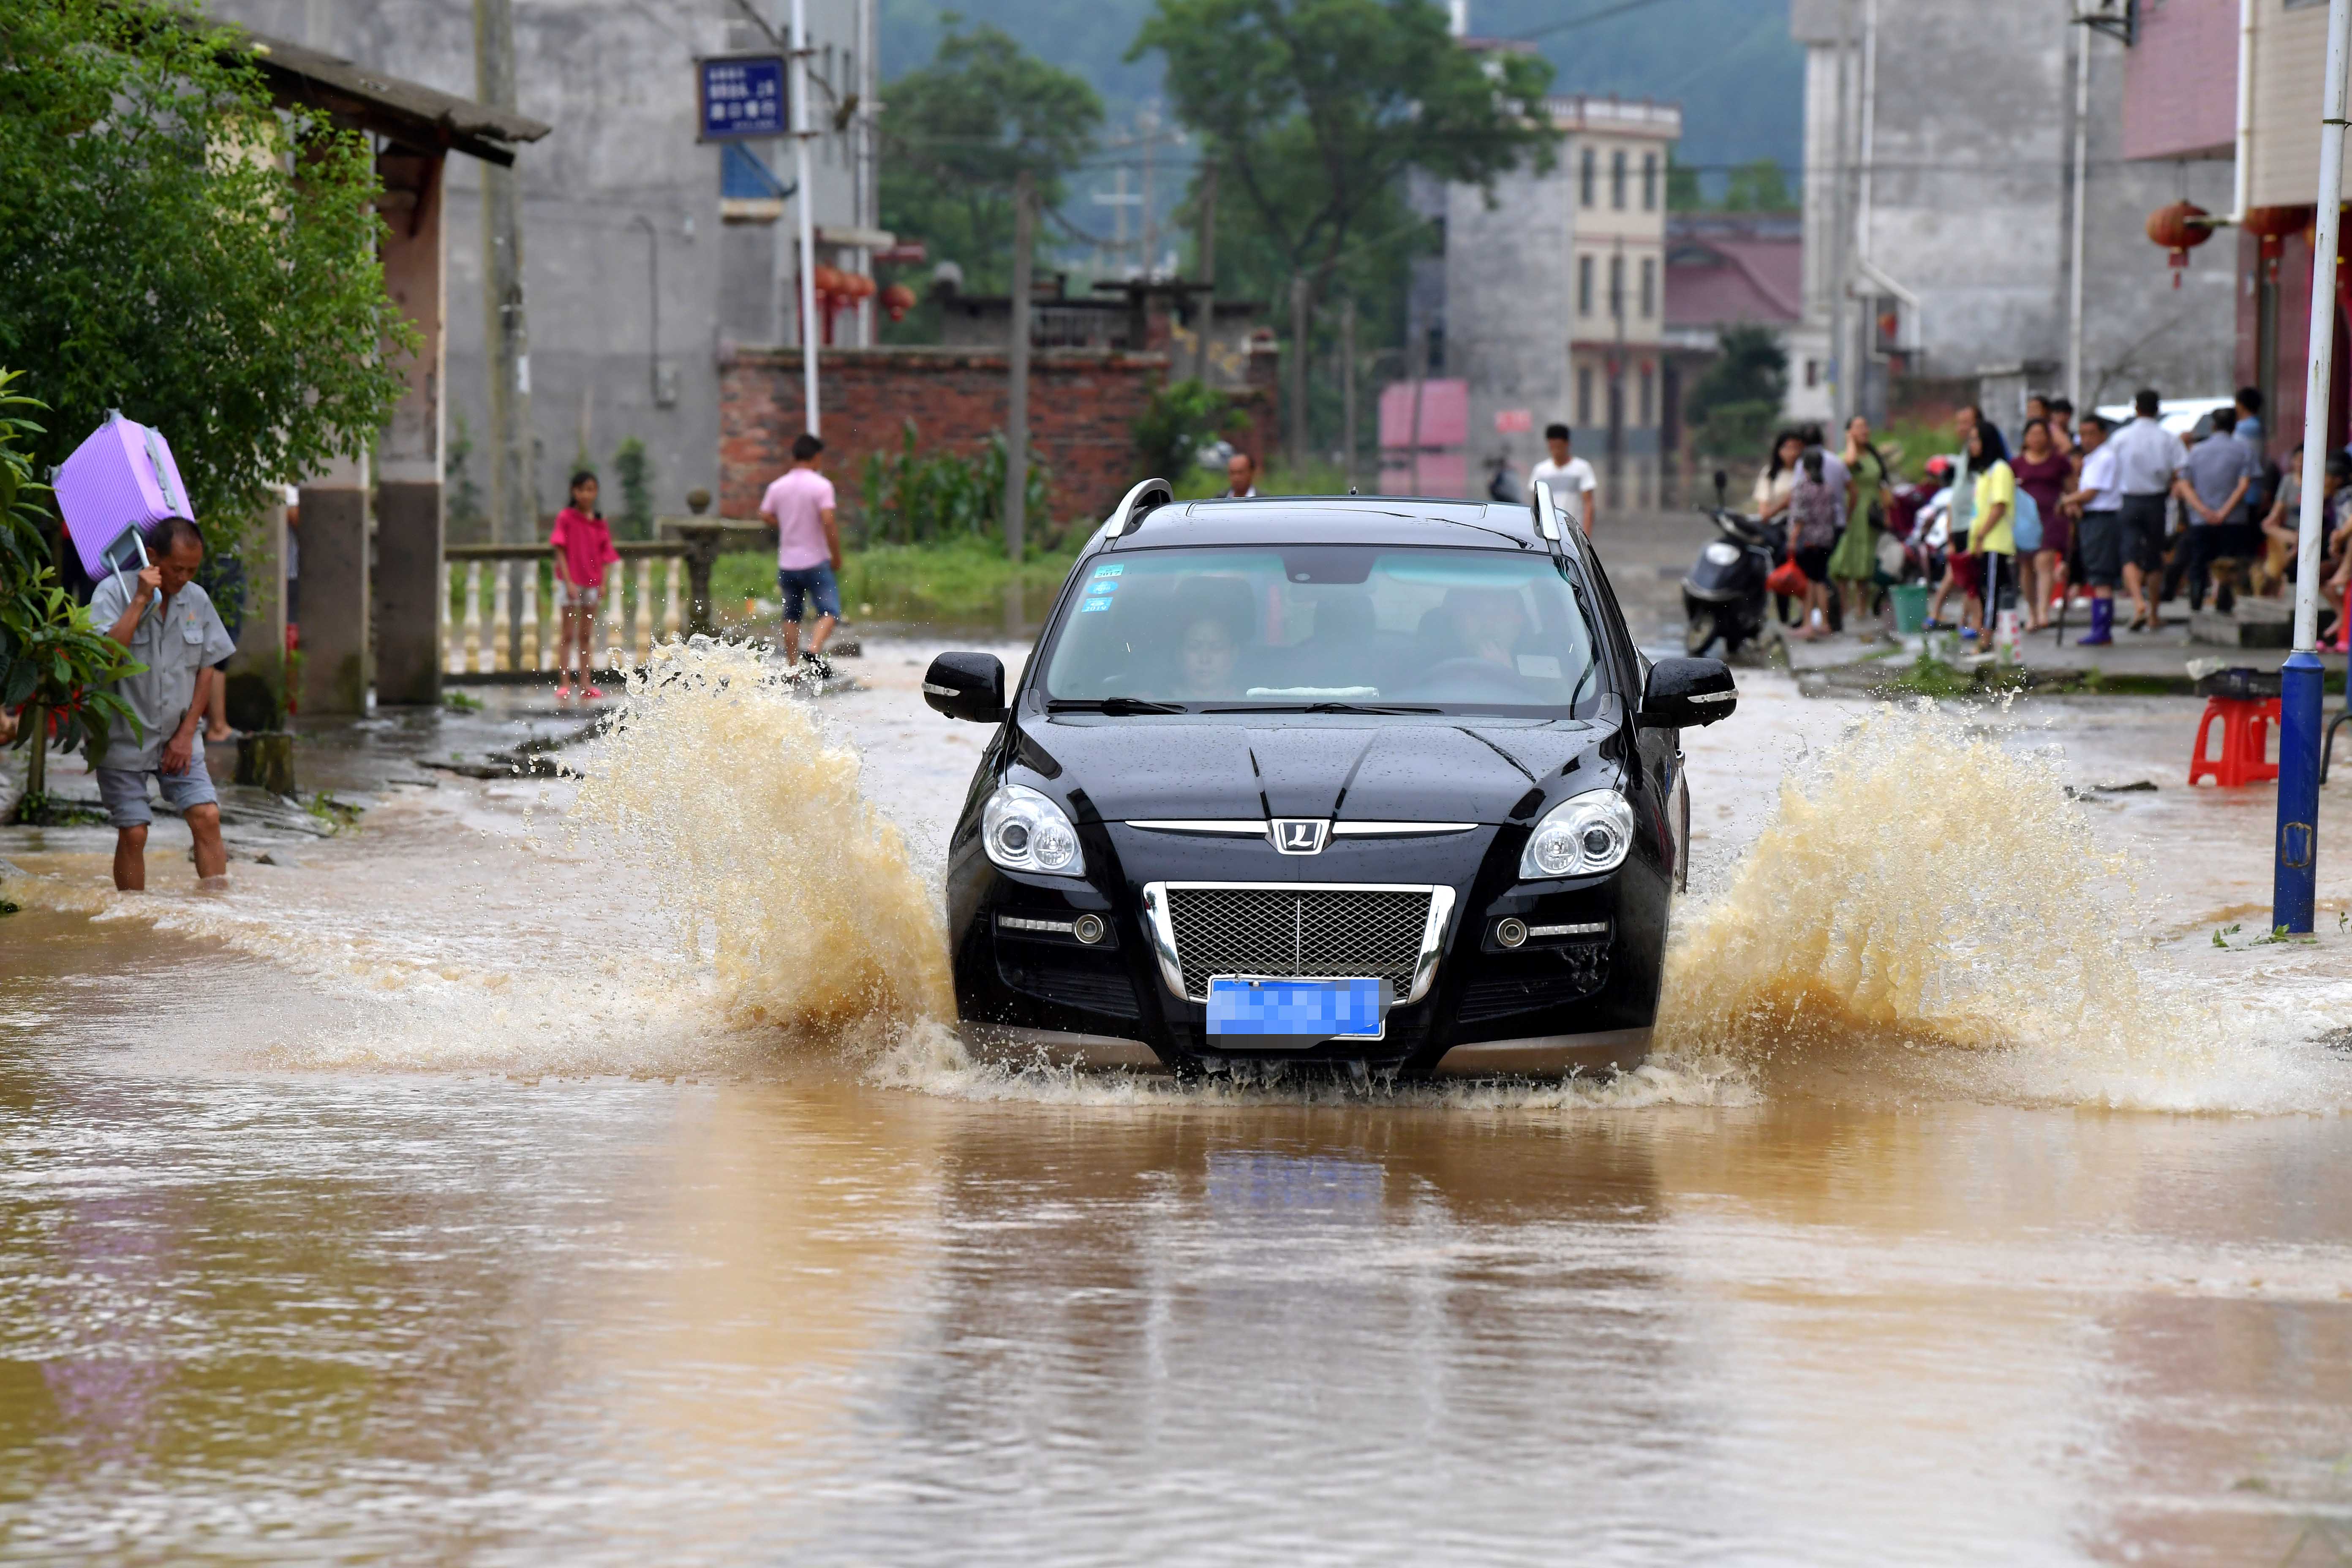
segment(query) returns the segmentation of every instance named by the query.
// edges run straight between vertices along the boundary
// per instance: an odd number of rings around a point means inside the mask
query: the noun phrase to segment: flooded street
[[[158,825],[146,899],[109,890],[107,829],[10,830],[1,848],[0,1097],[0,1561],[483,1563],[2328,1563],[2352,1554],[2352,783],[2323,794],[2319,939],[2264,945],[2272,793],[2184,790],[2186,700],[2030,702],[1975,722],[1799,697],[1780,675],[1745,671],[1737,719],[1690,737],[1695,865],[1653,1064],[1614,1083],[1345,1091],[1328,1084],[1211,1087],[980,1068],[946,1034],[936,891],[942,843],[986,734],[930,715],[916,688],[933,645],[877,641],[851,666],[866,689],[811,706],[734,682],[657,696],[630,731],[572,752],[586,780],[439,778],[376,792],[360,830],[233,868],[228,894],[195,893],[178,823]]]

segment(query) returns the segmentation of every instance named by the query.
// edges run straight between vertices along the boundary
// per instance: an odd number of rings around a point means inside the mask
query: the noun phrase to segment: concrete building
[[[789,8],[775,0],[514,0],[520,110],[555,129],[520,161],[535,491],[542,517],[562,504],[567,470],[582,453],[604,468],[612,510],[611,455],[625,437],[641,438],[654,459],[656,510],[681,511],[689,488],[717,488],[720,361],[728,342],[797,342],[795,205],[782,195],[794,181],[789,142],[748,144],[738,153],[698,140],[697,58],[777,49],[753,13],[782,26]],[[860,271],[874,233],[872,0],[806,0],[811,36],[812,215],[822,241],[818,262]],[[209,13],[459,95],[475,92],[474,16],[470,0],[375,0],[365,6],[319,0],[213,0]],[[449,238],[446,362],[452,540],[482,536],[467,498],[489,494],[482,204],[477,166],[454,159],[443,195]],[[872,301],[835,323],[837,341],[859,341]],[[726,200],[721,178],[743,193]]]
[[[1662,395],[1667,153],[1680,134],[1680,110],[1670,105],[1565,94],[1549,100],[1548,111],[1560,136],[1550,170],[1517,169],[1497,181],[1492,197],[1475,186],[1416,185],[1415,204],[1444,223],[1444,260],[1415,278],[1413,341],[1430,348],[1426,374],[1461,380],[1468,390],[1463,458],[1468,489],[1482,495],[1496,464],[1507,463],[1522,474],[1543,455],[1543,428],[1557,420],[1573,426],[1577,448],[1601,474],[1603,509],[1653,506],[1657,497]]]
[[[2123,114],[2126,51],[2119,41],[2070,20],[2071,6],[2054,0],[1981,0],[1963,7],[1929,0],[1791,0],[1791,33],[1805,47],[1805,321],[1823,332],[1842,324],[1818,413],[1859,406],[1881,414],[1906,377],[1947,378],[1956,391],[1983,373],[2003,373],[2006,385],[2078,386],[2077,401],[2109,399],[2147,383],[2187,395],[2227,387],[2236,270],[2210,247],[2194,256],[2178,286],[2142,227],[2149,211],[2180,196],[2220,211],[2231,201],[2227,166],[2193,162],[2126,163]],[[2077,120],[2084,132],[2080,192],[2084,244],[2079,364],[2072,353]],[[2210,113],[2213,86],[2190,84],[2191,104]],[[2142,18],[2179,9],[2188,0],[2136,7]],[[2012,426],[2018,411],[2002,407],[1993,416]]]
[[[2281,456],[2300,439],[2305,410],[2314,221],[2316,212],[2326,6],[2302,3],[2241,5],[2239,0],[2168,0],[2162,7],[2138,6],[2125,58],[2121,134],[2126,157],[2202,167],[2207,184],[2221,184],[2219,199],[2201,199],[2218,220],[2209,241],[2191,251],[2191,267],[2228,268],[2237,279],[2231,381],[2264,389],[2271,454]],[[2352,344],[2340,311],[2336,328],[2335,374],[2327,427],[2332,448],[2346,442],[2347,391],[2352,391]],[[2151,258],[2163,253],[2142,238]]]

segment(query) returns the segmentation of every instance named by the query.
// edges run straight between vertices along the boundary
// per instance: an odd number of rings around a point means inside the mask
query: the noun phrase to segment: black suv
[[[1236,1063],[1325,1063],[1358,1075],[1553,1074],[1636,1066],[1649,1048],[1673,891],[1682,877],[1688,815],[1677,731],[1731,714],[1735,684],[1718,660],[1645,658],[1635,647],[1597,554],[1538,488],[1536,508],[1383,497],[1174,501],[1164,480],[1133,489],[1083,551],[1008,701],[1002,662],[989,654],[946,653],[926,673],[926,700],[944,715],[997,725],[950,842],[947,899],[960,1029],[975,1052],[992,1057],[1191,1071]]]

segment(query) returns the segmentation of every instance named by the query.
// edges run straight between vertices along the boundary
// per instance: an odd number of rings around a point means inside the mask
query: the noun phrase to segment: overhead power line
[[[1524,33],[1511,36],[1510,41],[1530,41],[1596,23],[1666,2],[1664,0],[1622,0],[1618,3]]]

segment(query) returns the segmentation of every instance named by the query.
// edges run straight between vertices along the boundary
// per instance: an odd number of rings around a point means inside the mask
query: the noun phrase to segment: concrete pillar
[[[237,638],[237,668],[259,671],[282,687],[281,665],[287,620],[284,568],[285,563],[286,514],[283,504],[275,504],[262,510],[254,535],[239,554],[247,584],[245,616]]]
[[[439,569],[445,537],[444,439],[446,247],[443,221],[443,158],[394,147],[378,160],[387,190],[382,210],[389,228],[381,251],[388,292],[423,335],[420,352],[404,365],[408,387],[378,440],[375,478],[376,549],[371,584],[376,692],[383,704],[438,704],[441,689],[441,622],[446,612],[441,595]]]
[[[303,663],[299,710],[305,715],[363,713],[373,677],[371,652],[371,510],[367,464],[340,462],[329,473],[300,487],[299,642]]]

